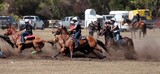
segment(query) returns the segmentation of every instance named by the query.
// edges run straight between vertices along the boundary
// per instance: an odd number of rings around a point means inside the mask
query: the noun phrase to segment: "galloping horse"
[[[60,27],[55,34],[56,36],[55,41],[56,41],[60,44],[61,48],[60,53],[61,53],[67,50],[68,48],[70,52],[70,58],[72,58],[73,52],[79,51],[85,53],[86,54],[91,52],[95,53],[95,54],[98,58],[98,54],[97,56],[96,53],[93,51],[96,50],[100,52],[102,52],[102,50],[98,48],[97,44],[99,44],[107,53],[108,51],[105,47],[105,46],[102,41],[97,40],[90,36],[87,36],[84,38],[81,37],[81,39],[79,39],[79,44],[81,44],[77,47],[79,48],[74,48],[75,43],[74,40],[67,31],[68,30],[64,27],[63,26],[61,30]]]
[[[126,19],[122,21],[122,25],[123,24],[127,23],[129,25],[131,32],[131,36],[133,39],[133,32],[134,34],[135,39],[136,37],[135,33],[137,29],[138,31],[139,29],[139,38],[141,38],[141,31],[143,33],[143,37],[145,37],[147,30],[146,25],[143,20],[141,20],[138,22],[134,23],[130,20],[128,19]]]
[[[112,49],[110,48],[117,50],[115,49],[119,50],[118,49],[126,51],[125,52],[125,58],[128,59],[136,59],[136,53],[134,49],[134,45],[132,39],[131,39],[127,37],[120,37],[122,38],[118,41],[120,42],[115,42],[113,33],[110,31],[110,28],[112,27],[108,26],[106,28],[100,31],[100,35],[103,36],[104,34],[105,40],[105,44],[108,49]]]
[[[41,51],[41,47],[43,46],[45,41],[43,40],[39,37],[35,36],[31,36],[31,38],[30,39],[26,39],[25,43],[24,44],[23,46],[21,43],[21,37],[22,31],[18,31],[12,26],[10,26],[7,30],[7,31],[4,35],[8,36],[10,39],[12,43],[13,41],[13,43],[17,48],[18,50],[17,51],[18,53],[22,52],[22,50],[26,49],[24,48],[29,48],[33,47],[36,52],[40,52]]]

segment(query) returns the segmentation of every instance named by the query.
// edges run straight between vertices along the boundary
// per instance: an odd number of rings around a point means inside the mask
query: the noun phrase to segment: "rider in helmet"
[[[72,22],[71,20],[70,25],[70,29],[73,29],[75,25],[73,20]]]
[[[111,26],[110,23],[111,25],[111,21],[109,20],[105,20],[104,27],[104,28],[108,28],[106,27]]]
[[[72,20],[73,21],[75,25],[71,30],[75,30],[74,38],[75,40],[75,48],[77,48],[79,44],[78,40],[81,34],[81,25],[80,25],[77,17],[73,17]]]
[[[137,21],[138,23],[140,20],[140,16],[138,11],[136,15]]]
[[[111,23],[113,27],[112,26],[111,32],[113,32],[113,34],[115,37],[115,38],[116,43],[119,39],[120,41],[120,30],[118,24],[119,23],[117,23],[115,18],[111,18]]]
[[[32,35],[33,34],[32,30],[33,28],[30,24],[28,19],[25,20],[25,26],[20,30],[24,30],[25,28],[25,33],[24,31],[21,35],[21,42],[23,45],[25,41],[24,37],[28,35]]]

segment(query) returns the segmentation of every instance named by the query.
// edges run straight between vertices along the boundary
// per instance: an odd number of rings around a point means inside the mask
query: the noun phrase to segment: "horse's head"
[[[121,22],[123,26],[126,22],[126,21],[124,18]]]
[[[122,23],[123,26],[125,23],[130,24],[132,21],[128,19],[124,19],[121,23]]]
[[[14,27],[10,26],[6,29],[8,30],[3,34],[7,36],[8,36],[12,34],[13,34],[13,28]]]
[[[61,29],[59,28],[55,28],[52,32],[53,35],[54,33],[54,36],[62,34],[61,33]]]
[[[55,35],[65,34],[68,34],[67,28],[64,26],[63,26],[59,28],[55,28],[54,31],[51,32]]]
[[[103,36],[107,37],[105,36],[112,38],[113,38],[113,32],[109,31],[111,30],[111,26],[109,25],[103,27],[105,28],[101,30],[99,34],[101,36],[105,35]]]

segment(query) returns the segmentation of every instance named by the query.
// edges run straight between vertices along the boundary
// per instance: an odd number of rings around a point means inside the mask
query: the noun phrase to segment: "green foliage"
[[[160,0],[0,0],[0,13],[5,15],[10,14],[21,16],[26,15],[38,15],[42,17],[44,19],[49,19],[52,17],[55,19],[60,19],[66,16],[72,16],[77,15],[81,17],[82,18],[84,18],[84,13],[86,9],[91,8],[95,9],[98,15],[99,14],[107,14],[112,10],[133,10],[139,8],[137,9],[142,9],[142,8],[151,10],[153,13],[153,15],[157,17],[160,12],[159,10],[160,8]],[[10,7],[6,7],[7,4]]]

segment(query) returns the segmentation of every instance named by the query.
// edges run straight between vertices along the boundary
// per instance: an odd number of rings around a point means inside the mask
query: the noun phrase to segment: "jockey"
[[[110,23],[111,25],[111,21],[110,20],[106,20],[105,23],[104,28],[108,28],[106,27],[111,26]]]
[[[138,23],[140,20],[140,16],[138,12],[137,11],[136,17]]]
[[[81,25],[80,25],[77,17],[73,17],[72,20],[73,21],[75,25],[71,30],[71,31],[75,30],[75,36],[74,34],[75,44],[75,48],[77,48],[79,44],[78,40],[81,34]]]
[[[119,23],[117,23],[115,18],[111,18],[111,23],[113,26],[111,30],[111,32],[113,32],[114,37],[115,35],[115,41],[118,42],[116,41],[120,40],[120,30],[118,24]]]
[[[21,42],[23,45],[25,41],[24,37],[28,35],[32,35],[33,34],[32,31],[33,27],[29,24],[29,20],[27,18],[25,21],[25,28],[24,26],[21,30],[25,29],[26,31],[21,34]]]
[[[75,26],[74,21],[71,21],[70,24],[70,29],[73,29]]]

